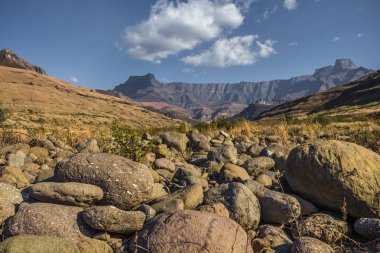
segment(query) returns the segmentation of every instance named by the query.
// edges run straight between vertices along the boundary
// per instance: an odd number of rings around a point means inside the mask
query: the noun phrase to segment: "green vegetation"
[[[149,145],[145,146],[142,144],[141,137],[141,132],[128,126],[121,126],[116,120],[112,124],[110,134],[111,136],[107,137],[103,135],[102,138],[102,144],[101,146],[105,152],[118,155],[123,156],[132,160],[140,162],[144,160],[146,153],[150,151]]]
[[[8,119],[10,115],[10,111],[7,109],[0,108],[0,124],[2,124]]]

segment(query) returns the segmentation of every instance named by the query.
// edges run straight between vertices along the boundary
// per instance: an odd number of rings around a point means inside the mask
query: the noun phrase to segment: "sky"
[[[21,57],[45,69],[49,75],[82,86],[100,89],[111,89],[115,86],[126,81],[130,75],[141,75],[152,73],[163,82],[181,81],[186,82],[225,82],[258,81],[281,79],[312,73],[317,68],[333,64],[336,58],[350,58],[358,65],[374,69],[380,69],[380,17],[378,13],[380,9],[380,0],[163,0],[0,0],[0,48],[10,48]]]

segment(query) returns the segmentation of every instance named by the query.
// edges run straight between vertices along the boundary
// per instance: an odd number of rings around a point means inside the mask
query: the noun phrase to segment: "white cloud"
[[[333,42],[337,42],[341,40],[341,37],[337,36],[333,38],[332,41]]]
[[[283,2],[285,8],[289,10],[295,10],[298,6],[297,0],[284,0],[284,4]]]
[[[292,41],[294,42],[289,43],[289,46],[295,47],[299,46],[299,43],[296,41]]]
[[[74,76],[70,76],[69,79],[72,83],[78,83],[79,81],[79,79],[78,78]]]
[[[364,36],[364,34],[362,33],[358,33],[357,36],[358,37],[360,38]]]
[[[227,67],[237,65],[250,65],[256,62],[258,58],[266,58],[271,55],[276,53],[272,46],[274,42],[270,40],[266,40],[264,43],[256,42],[258,48],[256,52],[252,48],[254,41],[259,37],[256,35],[248,35],[246,36],[238,36],[230,38],[225,38],[219,39],[208,49],[204,51],[197,55],[193,55],[189,56],[183,58],[182,61],[187,64],[197,66],[204,66]]]
[[[242,24],[244,19],[243,12],[249,7],[253,0],[189,0],[185,2],[164,0],[159,0],[156,4],[152,6],[149,18],[134,26],[127,28],[122,37],[122,41],[117,44],[118,48],[129,53],[133,57],[152,62],[159,63],[163,59],[176,54],[184,50],[190,50],[200,44],[220,37],[223,31],[237,28]]]

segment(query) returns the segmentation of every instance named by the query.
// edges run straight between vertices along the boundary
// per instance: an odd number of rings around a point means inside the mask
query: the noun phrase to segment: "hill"
[[[36,66],[17,56],[12,50],[8,49],[2,49],[0,52],[0,66],[13,67],[13,68],[26,69],[42,74],[46,75],[46,71],[40,67]]]
[[[179,82],[163,83],[156,79],[153,74],[148,74],[144,76],[131,76],[126,82],[115,87],[114,91],[125,95],[139,102],[162,102],[185,109],[189,115],[195,119],[204,120],[208,120],[220,116],[228,117],[236,114],[240,112],[250,104],[258,100],[293,100],[352,81],[373,72],[372,70],[362,67],[358,67],[349,59],[339,59],[334,63],[336,64],[317,69],[312,75],[306,75],[284,80],[277,80],[258,82],[222,83],[187,83]]]
[[[108,125],[115,119],[134,127],[163,127],[178,124],[179,121],[172,120],[160,114],[149,111],[123,99],[99,93],[93,90],[79,87],[58,79],[28,70],[0,66],[0,107],[10,110],[12,114],[11,118],[13,122],[18,121],[26,126],[33,128],[44,127],[44,128],[67,127],[71,129],[84,129],[96,126]]]
[[[337,115],[380,115],[380,71],[377,72],[361,78],[355,81],[326,90],[291,102],[285,103],[273,108],[270,110],[262,113],[258,118],[260,119],[277,117],[285,115],[301,116],[309,114],[328,115],[334,116]]]

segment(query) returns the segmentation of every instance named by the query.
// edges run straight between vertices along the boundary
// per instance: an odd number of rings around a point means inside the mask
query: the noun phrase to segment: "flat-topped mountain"
[[[38,73],[46,75],[46,71],[40,67],[34,65],[21,58],[15,54],[12,50],[8,49],[2,49],[0,52],[0,66],[3,66],[17,68],[30,70]]]
[[[179,82],[163,83],[156,79],[153,74],[148,74],[144,76],[132,76],[124,83],[116,86],[114,90],[135,100],[141,102],[164,102],[171,105],[178,106],[186,110],[189,116],[198,119],[210,119],[219,116],[231,116],[238,113],[250,104],[258,100],[292,100],[313,94],[319,91],[325,90],[354,80],[373,72],[373,70],[356,66],[351,59],[339,59],[334,63],[336,64],[316,69],[314,74],[295,77],[285,80],[277,80],[257,82],[221,83],[187,83]]]

